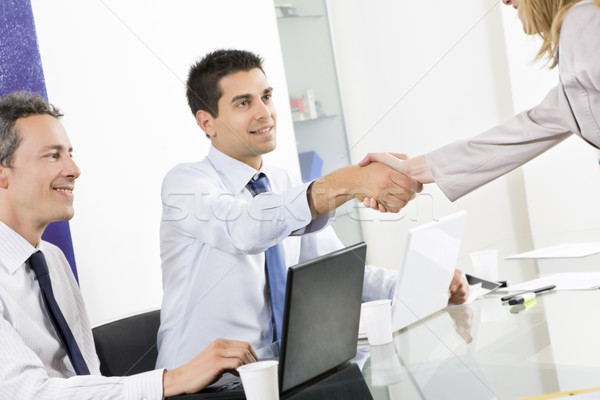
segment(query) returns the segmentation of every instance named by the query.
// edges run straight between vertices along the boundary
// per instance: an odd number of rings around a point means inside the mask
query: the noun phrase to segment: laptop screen
[[[366,253],[366,244],[360,243],[289,268],[288,272],[280,362],[280,391],[285,392],[338,366],[356,356],[358,328],[360,315]]]
[[[466,225],[467,212],[462,211],[411,229],[408,234],[405,254],[393,300],[393,329],[398,330],[426,317],[446,307],[448,300],[448,292],[458,257],[460,248],[462,235]]]

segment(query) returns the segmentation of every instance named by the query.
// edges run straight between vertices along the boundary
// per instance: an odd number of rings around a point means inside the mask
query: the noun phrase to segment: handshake
[[[435,181],[428,167],[424,156],[420,156],[409,159],[405,154],[395,153],[369,153],[358,165],[364,167],[376,162],[384,164],[403,175],[410,180],[412,184],[418,184],[418,189],[417,193],[421,191],[423,183],[431,183]],[[365,206],[381,212],[397,212],[393,206],[393,204],[389,207],[377,198],[369,197],[365,197],[361,200]]]
[[[321,178],[312,183],[307,193],[309,204],[314,218],[321,216],[338,207],[347,201],[356,198],[368,207],[383,212],[398,212],[421,191],[423,183],[430,183],[434,181],[424,156],[419,156],[409,160],[404,154],[384,153],[370,153],[356,166],[345,167]]]

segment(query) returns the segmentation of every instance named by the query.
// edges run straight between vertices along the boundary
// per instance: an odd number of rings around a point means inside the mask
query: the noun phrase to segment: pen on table
[[[536,294],[533,292],[523,293],[522,295],[511,298],[508,302],[509,305],[512,305],[523,304],[531,300],[536,298]]]
[[[525,291],[518,293],[502,297],[500,301],[506,301],[518,296],[520,296],[527,293],[540,293],[542,292],[551,290],[556,288],[556,285],[550,285],[542,287],[532,290]]]

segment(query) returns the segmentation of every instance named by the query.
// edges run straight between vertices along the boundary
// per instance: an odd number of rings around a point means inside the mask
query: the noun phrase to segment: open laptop
[[[360,314],[364,275],[366,251],[366,244],[360,243],[288,268],[286,294],[279,361],[279,387],[282,397],[298,397],[293,395],[315,382],[344,367],[347,361],[356,356],[357,344],[357,336]],[[245,399],[242,386],[227,389],[220,388],[195,394],[171,397],[170,399],[194,400],[205,399]],[[365,382],[364,389],[369,393]]]
[[[462,237],[466,224],[467,211],[462,211],[437,220],[433,221],[409,230],[407,238],[403,264],[400,271],[392,304],[392,326],[395,332],[446,307],[448,303],[449,287],[453,277],[459,253]]]
[[[312,379],[345,363],[356,355],[357,345],[357,335],[360,316],[366,253],[366,243],[360,243],[290,268],[288,272],[281,351],[279,362],[279,377],[280,391],[284,393]]]

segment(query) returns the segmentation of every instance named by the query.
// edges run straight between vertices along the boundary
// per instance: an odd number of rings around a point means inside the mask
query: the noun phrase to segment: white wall
[[[206,52],[219,48],[242,48],[260,53],[265,59],[265,65],[279,111],[279,148],[270,158],[299,172],[278,35],[272,0],[192,1],[133,1],[32,0],[49,99],[66,113],[63,121],[74,147],[74,155],[82,171],[76,190],[76,215],[71,224],[81,286],[92,323],[96,324],[147,309],[159,307],[162,296],[158,234],[161,210],[160,187],[164,174],[177,163],[198,160],[204,157],[209,143],[197,126],[186,104],[184,85],[189,65]]]
[[[367,3],[330,0],[330,15],[347,121],[352,158],[355,163],[369,151],[394,151],[416,156],[459,138],[471,136],[506,120],[514,113],[499,0],[467,0],[458,4],[444,1],[424,2],[400,2],[393,0],[379,0]],[[469,219],[462,250],[462,255],[485,247],[500,248],[502,257],[530,244],[522,171],[516,171],[453,203],[449,202],[434,184],[427,186],[422,197],[407,207],[405,213],[381,217],[373,212],[362,212],[363,217],[376,220],[363,223],[364,234],[369,246],[369,262],[397,268],[402,262],[404,238],[408,228],[461,209],[468,210]],[[522,280],[534,273],[535,269],[512,269],[508,267],[500,276],[515,280]],[[511,240],[516,236],[523,237],[520,241]]]
[[[83,172],[76,189],[76,216],[71,225],[83,294],[94,324],[146,309],[160,307],[161,294],[158,231],[160,215],[160,183],[166,171],[179,162],[202,159],[209,144],[196,126],[185,102],[184,85],[188,66],[203,53],[220,47],[245,48],[263,54],[279,111],[279,146],[272,159],[297,171],[298,167],[274,11],[271,0],[191,1],[146,1],[32,0],[40,47],[50,100],[66,112],[63,122],[75,147],[75,156]],[[397,151],[417,155],[458,138],[470,136],[508,119],[514,112],[535,104],[556,80],[555,72],[546,74],[530,64],[536,46],[523,33],[513,11],[496,0],[466,0],[459,5],[445,1],[421,2],[328,0],[353,162],[370,151]],[[462,254],[486,247],[499,247],[502,255],[531,248],[530,228],[538,236],[549,230],[587,232],[586,239],[598,232],[598,167],[595,163],[596,152],[577,142],[561,146],[528,165],[451,204],[433,184],[426,188],[426,194],[400,214],[383,216],[367,211],[362,214],[365,237],[369,245],[369,262],[394,268],[401,264],[405,231],[410,227],[464,208],[470,213]],[[517,281],[532,275],[536,267],[523,270],[507,268],[500,275]],[[570,178],[584,179],[585,185],[573,185]],[[565,159],[574,169],[561,169]]]

